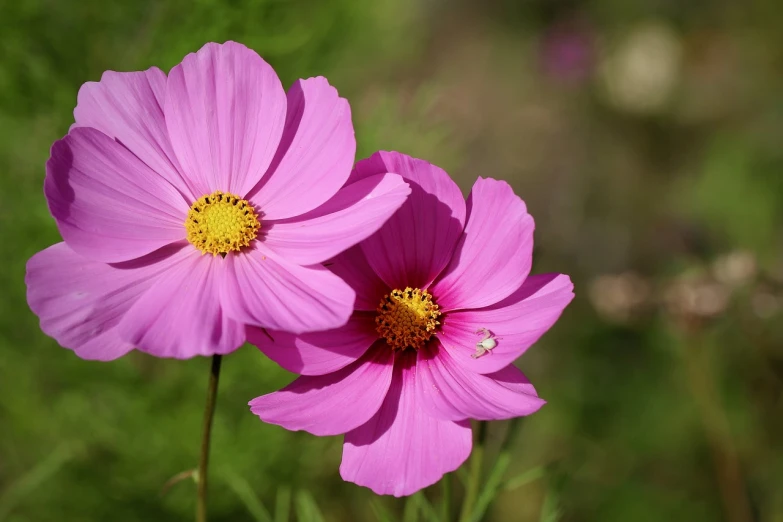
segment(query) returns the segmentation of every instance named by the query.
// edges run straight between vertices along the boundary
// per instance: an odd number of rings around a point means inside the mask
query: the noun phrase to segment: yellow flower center
[[[190,208],[185,225],[187,232],[187,240],[204,254],[223,255],[231,251],[238,251],[247,246],[256,238],[260,225],[259,219],[254,209],[247,201],[232,194],[217,191],[199,198]]]
[[[395,350],[403,350],[407,348],[420,349],[434,335],[436,327],[441,323],[437,320],[441,314],[438,305],[433,302],[432,295],[425,290],[407,287],[403,290],[395,289],[389,294],[384,296],[377,309],[376,324],[376,331]]]

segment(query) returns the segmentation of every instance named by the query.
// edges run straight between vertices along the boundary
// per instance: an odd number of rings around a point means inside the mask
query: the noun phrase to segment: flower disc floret
[[[260,225],[258,217],[255,210],[249,202],[232,194],[216,191],[199,199],[190,208],[185,225],[188,241],[205,254],[222,255],[232,251],[238,251],[247,246],[256,238]]]
[[[431,338],[440,322],[438,320],[441,314],[439,307],[434,301],[429,291],[407,287],[403,290],[396,289],[382,298],[377,309],[376,324],[376,331],[395,350],[403,350],[408,348],[419,349]]]

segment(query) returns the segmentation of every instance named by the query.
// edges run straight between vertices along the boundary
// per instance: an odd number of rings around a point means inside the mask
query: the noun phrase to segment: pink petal
[[[222,257],[202,256],[200,252],[188,245],[176,255],[176,263],[161,277],[159,281],[134,304],[119,324],[119,333],[140,350],[156,356],[183,359],[200,355],[205,356],[230,353],[245,342],[244,327],[226,316],[221,307],[218,286],[221,280],[220,273],[226,270],[225,261]]]
[[[483,309],[447,313],[438,337],[445,349],[457,362],[470,371],[485,374],[495,372],[510,364],[534,343],[554,324],[573,297],[573,285],[568,276],[559,274],[544,274],[529,277],[519,289],[500,303]],[[497,338],[496,345],[491,351],[475,358],[477,344],[484,336],[476,331],[481,328],[486,328]]]
[[[237,254],[226,256],[227,269],[223,275],[221,286],[221,300],[228,314],[237,321],[264,328],[300,333],[331,329],[344,325],[350,317],[355,294],[351,288],[337,276],[321,266],[302,267],[280,258],[256,242],[252,248]]]
[[[432,289],[440,308],[445,311],[461,308],[478,308],[494,304],[505,298],[520,286],[530,272],[532,257],[534,223],[523,202],[506,182],[489,179],[477,178],[468,201],[468,217],[467,224],[450,263]]]
[[[465,221],[465,203],[460,189],[443,170],[427,162],[394,152],[378,152],[369,158],[358,163],[351,179],[356,180],[377,174],[388,172],[400,174],[410,183],[412,191],[408,199],[377,233],[363,242],[362,247],[369,263],[390,288],[403,288],[407,286],[425,288],[432,282],[449,262]]]
[[[339,97],[337,91],[322,77],[296,81],[287,93],[287,112],[282,140],[269,172],[249,196],[262,210],[266,219],[278,220],[300,215],[316,208],[330,199],[344,185],[350,174],[355,157],[356,146],[349,103],[344,99]]]
[[[544,405],[545,401],[539,398],[529,380],[514,365],[509,365],[495,373],[484,375],[469,371],[457,363],[446,350],[439,348],[436,342],[431,348],[423,349],[418,352],[417,368],[418,372],[416,383],[418,396],[431,415],[447,420],[460,420],[464,419],[493,420],[505,419],[532,414]]]
[[[77,106],[74,111],[75,123],[74,127],[92,127],[115,139],[125,146],[154,171],[180,190],[187,200],[196,199],[182,176],[168,136],[163,110],[167,79],[165,73],[154,67],[145,71],[124,73],[111,71],[106,71],[99,82],[87,82],[79,89]]]
[[[196,53],[191,53],[170,71],[165,106],[166,122],[172,145],[183,171],[189,176],[193,191],[199,197],[220,190],[243,197],[261,178],[270,164],[280,142],[286,111],[285,93],[275,72],[257,53],[238,43],[228,41],[224,44],[208,43]]]
[[[184,223],[189,207],[180,193],[127,149],[101,132],[91,128],[75,128],[66,137],[53,144],[50,158],[46,165],[47,173],[44,187],[50,210],[66,243],[80,255],[104,262],[118,262],[133,259],[150,253],[165,245],[186,238]]]
[[[322,375],[339,370],[359,359],[378,338],[373,315],[355,312],[345,325],[331,330],[297,335],[282,331],[248,327],[247,332],[248,341],[256,346],[271,359],[288,371],[303,375]]]
[[[391,290],[378,276],[369,264],[360,245],[356,245],[323,264],[350,285],[356,293],[356,300],[354,304],[354,309],[364,311],[376,311],[383,296]]]
[[[28,261],[26,277],[28,303],[33,311],[40,319],[41,329],[63,346],[74,351],[80,358],[106,361],[118,358],[133,349],[133,345],[120,338],[116,327],[124,315],[138,298],[153,285],[158,275],[172,264],[167,257],[174,253],[171,246],[144,258],[130,262],[112,265],[98,262],[79,256],[65,243],[58,243],[38,253]]]
[[[377,414],[365,424],[346,434],[340,471],[343,479],[369,488],[377,494],[389,494],[399,497],[411,494],[440,480],[444,474],[458,468],[469,456],[472,445],[471,429],[467,421],[454,422],[437,419],[431,416],[421,406],[415,383],[416,375],[415,354],[404,354],[395,365],[394,375],[391,386],[384,402]]]
[[[379,409],[390,386],[393,370],[393,352],[389,349],[370,351],[361,359],[342,369],[326,375],[300,377],[282,390],[256,398],[250,402],[251,411],[266,422],[279,425],[293,431],[303,430],[319,436],[335,435],[345,433],[367,422]]]
[[[399,175],[391,174],[383,174],[364,179],[343,188],[330,200],[314,211],[299,217],[281,222],[265,222],[262,230],[264,244],[283,258],[300,265],[309,265],[323,262],[365,239],[379,229],[383,224],[404,202],[411,190]]]

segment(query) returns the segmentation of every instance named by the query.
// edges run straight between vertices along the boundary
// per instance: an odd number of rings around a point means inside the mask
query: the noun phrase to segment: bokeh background
[[[297,78],[324,74],[351,101],[361,158],[378,149],[399,150],[445,167],[467,193],[477,175],[509,180],[537,220],[535,270],[571,273],[578,295],[556,326],[518,361],[549,405],[523,421],[507,443],[512,457],[484,519],[496,521],[783,521],[783,4],[778,0],[582,0],[221,0],[0,0],[0,335],[0,521],[166,521],[191,519],[196,488],[191,480],[161,488],[173,476],[196,465],[209,360],[163,361],[136,353],[111,363],[84,362],[42,334],[26,304],[23,277],[27,258],[59,239],[41,191],[49,145],[68,131],[79,86],[108,70],[168,69],[208,41],[238,40],[254,48],[276,68],[286,86]],[[438,485],[409,500],[381,497],[339,479],[340,437],[318,438],[261,423],[246,410],[247,400],[287,383],[291,377],[247,345],[224,360],[212,453],[211,509],[213,521],[431,521],[442,492]],[[508,425],[496,422],[489,427],[488,475]],[[451,477],[455,505],[462,492],[459,473]]]

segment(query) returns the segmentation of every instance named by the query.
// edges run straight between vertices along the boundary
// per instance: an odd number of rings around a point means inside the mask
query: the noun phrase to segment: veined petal
[[[560,274],[544,274],[529,277],[520,288],[509,297],[493,306],[481,309],[450,312],[443,324],[438,339],[455,361],[470,371],[485,374],[495,372],[509,365],[542,336],[557,320],[564,309],[573,298],[573,285],[568,276]],[[496,346],[488,352],[475,358],[477,344],[484,336],[478,329],[487,329],[496,339]]]
[[[361,359],[342,369],[325,375],[300,377],[282,390],[256,398],[250,402],[251,411],[266,422],[279,425],[293,431],[303,430],[321,436],[342,434],[362,425],[376,413],[385,397],[392,379],[393,367],[393,354],[390,349],[370,351]]]
[[[394,152],[378,152],[369,158],[358,162],[351,178],[352,181],[387,172],[400,174],[411,186],[411,193],[406,201],[378,232],[363,242],[362,247],[369,263],[384,282],[391,288],[403,288],[407,286],[425,288],[432,282],[449,262],[465,222],[465,201],[459,188],[445,171],[427,162]]]
[[[276,72],[256,53],[235,41],[223,44],[208,43],[196,53],[189,54],[169,74],[165,107],[166,124],[173,148],[183,172],[187,174],[194,195],[200,197],[218,190],[244,197],[260,180],[271,163],[280,142],[286,115],[285,93]]]
[[[335,328],[344,325],[351,315],[355,293],[345,282],[325,268],[318,266],[305,267],[291,263],[277,256],[257,241],[253,246],[239,253],[228,255],[225,260],[228,269],[224,272],[221,285],[221,299],[228,314],[233,318],[246,324],[277,330],[284,330],[296,334]]]
[[[521,285],[529,273],[532,263],[533,236],[534,226],[533,218],[528,214],[524,203],[506,182],[489,179],[477,178],[468,201],[468,217],[466,226],[449,264],[432,288],[442,310],[447,311],[455,309],[478,308],[494,304],[505,298]]]
[[[99,130],[108,136],[117,140],[154,171],[178,189],[188,201],[196,199],[182,176],[168,136],[163,109],[165,99],[167,78],[165,73],[154,66],[146,71],[132,72],[105,71],[99,82],[87,82],[79,89],[77,106],[74,111],[75,124],[71,128],[89,127]]]
[[[296,81],[287,92],[287,111],[283,136],[273,162],[267,174],[248,196],[261,208],[266,219],[278,220],[298,216],[315,209],[335,195],[348,179],[355,157],[356,144],[349,105],[323,77]]]
[[[141,259],[119,264],[107,264],[77,255],[64,241],[35,254],[28,262],[26,277],[28,303],[33,311],[40,319],[41,329],[64,347],[73,350],[80,358],[106,361],[118,358],[133,349],[133,345],[118,336],[117,326],[124,315],[131,307],[156,281],[172,264],[171,257],[178,249],[174,246],[165,248]]]
[[[431,415],[446,420],[476,419],[481,420],[497,420],[529,415],[542,407],[546,402],[538,397],[533,387],[523,373],[511,364],[492,374],[484,375],[469,371],[454,361],[448,352],[435,343],[431,347],[419,350],[417,364],[418,376],[416,383],[418,396]]]
[[[184,222],[189,208],[179,191],[152,170],[127,149],[98,130],[82,127],[73,129],[66,137],[54,143],[46,168],[47,172],[44,188],[51,212],[66,243],[79,254],[102,262],[122,262],[148,254],[168,244],[185,238]]]
[[[200,355],[205,356],[230,353],[245,342],[244,327],[239,323],[227,317],[221,306],[218,286],[220,281],[219,273],[225,271],[226,267],[221,257],[204,256],[197,250],[188,245],[176,254],[176,263],[130,309],[119,324],[119,331],[122,337],[141,350],[156,356],[183,359]]]
[[[377,231],[402,204],[410,193],[410,188],[400,176],[393,174],[382,174],[369,177],[344,187],[333,198],[310,213],[284,221],[264,222],[262,230],[264,244],[283,258],[298,264],[309,265],[323,262],[361,241]]]
[[[277,330],[269,330],[256,327],[248,327],[247,332],[248,341],[256,346],[267,356],[288,371],[302,375],[322,375],[339,370],[359,359],[378,339],[375,327],[374,316],[356,311],[345,325],[331,330],[296,335],[291,333]]]
[[[378,494],[389,494],[399,497],[411,494],[440,480],[444,474],[458,468],[469,456],[472,445],[471,427],[467,421],[456,422],[438,419],[429,415],[420,405],[415,383],[416,378],[415,354],[403,354],[396,363],[391,387],[378,413],[365,424],[346,434],[340,471],[343,479],[369,488]]]

